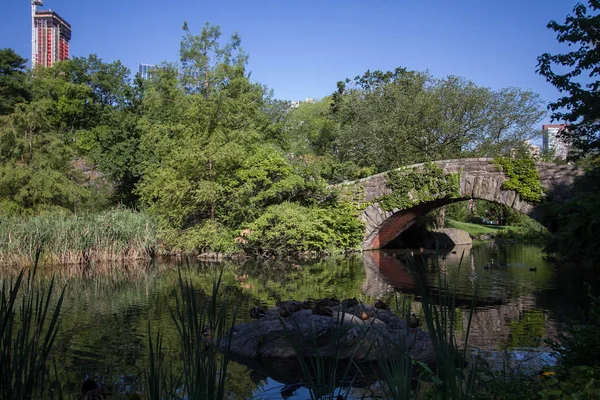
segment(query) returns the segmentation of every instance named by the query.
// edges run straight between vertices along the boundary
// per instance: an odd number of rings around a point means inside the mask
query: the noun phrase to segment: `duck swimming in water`
[[[257,319],[261,318],[266,314],[265,310],[262,307],[258,306],[254,306],[249,312],[250,317]]]
[[[415,313],[413,313],[412,312],[411,317],[409,320],[409,328],[412,330],[416,330],[418,329],[420,325],[420,321],[418,317],[417,317]]]
[[[378,300],[374,303],[374,307],[378,309],[382,309],[384,310],[388,309],[388,305],[384,302],[382,300]]]

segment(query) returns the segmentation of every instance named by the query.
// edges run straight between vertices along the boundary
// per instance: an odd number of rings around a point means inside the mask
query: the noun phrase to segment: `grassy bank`
[[[547,232],[543,226],[534,221],[522,226],[510,226],[484,225],[458,221],[454,220],[446,220],[446,227],[460,229],[466,231],[472,237],[477,237],[483,235],[489,235],[495,238],[507,240],[530,241],[540,241]]]
[[[70,215],[57,215],[20,218],[16,217],[0,217],[0,265],[29,265],[33,264],[37,250],[42,242],[40,262],[46,264],[62,264],[83,263],[91,261],[112,261],[124,259],[137,259],[150,257],[156,245],[156,229],[154,220],[146,213],[121,209],[117,209],[102,213]]]

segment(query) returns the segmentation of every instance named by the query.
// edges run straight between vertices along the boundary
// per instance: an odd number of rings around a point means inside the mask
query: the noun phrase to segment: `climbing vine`
[[[531,202],[538,203],[542,201],[545,193],[544,189],[540,182],[540,178],[536,168],[534,160],[530,158],[522,158],[518,159],[503,157],[494,158],[495,165],[504,172],[508,179],[502,184],[502,189],[516,191],[522,199]]]
[[[431,201],[442,199],[454,199],[460,197],[460,175],[456,173],[445,174],[442,168],[440,168],[434,163],[425,163],[422,171],[411,169],[404,169],[391,171],[387,173],[387,185],[393,192],[380,198],[379,203],[382,208],[387,211],[395,209],[406,209],[421,203]]]

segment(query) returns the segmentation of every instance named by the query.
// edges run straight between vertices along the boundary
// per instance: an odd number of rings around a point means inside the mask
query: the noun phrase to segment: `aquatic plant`
[[[0,264],[24,266],[33,264],[37,250],[42,240],[44,245],[40,256],[40,263],[51,264],[76,264],[94,261],[109,261],[129,259],[149,258],[154,251],[157,244],[155,222],[147,214],[124,209],[117,209],[102,213],[87,213],[70,216],[62,215],[49,215],[30,217],[0,217]]]
[[[462,314],[457,312],[455,292],[456,288],[451,289],[445,275],[438,271],[438,285],[440,289],[437,294],[430,293],[425,286],[424,263],[410,256],[407,261],[415,275],[421,297],[421,302],[427,328],[430,334],[436,357],[435,375],[432,380],[435,385],[434,390],[438,399],[455,399],[472,398],[476,392],[477,374],[477,359],[469,366],[467,361],[468,341],[472,318],[476,303],[477,290],[476,284],[468,316],[468,322],[464,332],[464,341],[459,345],[455,332],[457,317]],[[462,255],[458,267],[462,264]]]
[[[218,400],[226,398],[225,384],[229,359],[229,340],[224,351],[220,352],[217,347],[225,337],[231,338],[237,310],[233,311],[232,318],[228,318],[226,297],[219,301],[219,289],[221,284],[222,272],[214,278],[212,291],[206,302],[200,301],[201,294],[190,281],[183,279],[180,268],[179,273],[179,292],[176,297],[176,306],[171,311],[172,320],[176,326],[180,340],[180,352],[182,360],[181,373],[176,375],[171,365],[167,368],[164,364],[164,356],[160,334],[157,335],[153,345],[150,328],[148,332],[149,341],[150,369],[147,375],[148,392],[150,399],[181,398],[181,390],[189,399],[211,399]]]
[[[3,281],[0,293],[0,399],[30,399],[45,392],[47,383],[50,376],[47,361],[58,331],[59,323],[59,316],[64,296],[64,287],[56,300],[53,296],[55,289],[55,282],[53,277],[47,287],[36,283],[35,279],[36,267],[25,274],[24,270],[14,279]],[[37,262],[40,252],[38,248],[36,259]]]

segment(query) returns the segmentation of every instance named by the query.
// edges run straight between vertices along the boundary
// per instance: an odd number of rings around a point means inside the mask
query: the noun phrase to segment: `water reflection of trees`
[[[359,256],[341,257],[310,261],[226,262],[221,264],[180,261],[180,265],[163,263],[120,266],[110,265],[93,265],[84,270],[79,266],[65,267],[58,277],[59,283],[67,286],[62,322],[53,357],[67,393],[75,393],[86,375],[113,386],[113,392],[144,391],[143,372],[148,369],[148,347],[147,330],[149,322],[153,332],[161,330],[166,350],[177,349],[179,340],[170,316],[178,286],[178,266],[196,289],[197,302],[207,301],[216,271],[222,270],[223,289],[220,295],[227,296],[233,306],[238,306],[238,321],[248,320],[247,311],[256,304],[273,305],[277,299],[313,299],[334,296],[342,298],[356,297],[370,303],[375,298],[389,298],[398,293],[414,303],[418,310],[417,289],[411,270],[402,262],[400,253],[368,252]],[[553,287],[554,272],[551,266],[543,261],[538,247],[516,246],[512,249],[483,246],[466,249],[462,268],[456,267],[463,251],[449,252],[442,258],[418,254],[428,272],[428,286],[434,291],[438,273],[445,273],[450,280],[450,285],[459,288],[458,298],[468,304],[474,283],[474,276],[479,281],[482,307],[478,308],[473,318],[470,340],[473,345],[488,347],[503,343],[508,347],[528,346],[557,331],[556,323],[543,308],[548,297],[545,293]],[[228,381],[231,398],[248,398],[265,386],[265,375],[233,363],[228,372],[231,377]],[[482,267],[492,257],[508,265],[504,269],[486,270]],[[169,359],[176,369],[180,359],[178,354],[170,352]],[[462,320],[456,327],[460,335],[461,325],[466,326],[467,313],[463,313]],[[41,270],[40,279],[47,279],[52,273]],[[536,266],[536,273],[528,270]]]
[[[195,262],[190,263],[110,265],[96,264],[85,267],[76,265],[59,268],[59,283],[68,287],[61,317],[61,326],[51,362],[56,362],[57,374],[67,395],[77,393],[80,383],[88,376],[105,385],[110,386],[116,395],[145,390],[143,372],[148,370],[148,323],[153,332],[162,332],[164,348],[171,352],[168,358],[176,370],[181,357],[172,350],[178,348],[178,336],[169,312],[174,306],[175,293],[179,288],[179,266],[185,278],[196,288],[195,297],[199,303],[205,302],[212,288],[213,278],[218,271],[222,271],[222,290],[220,295],[229,298],[231,306],[239,308],[239,320],[249,319],[247,311],[256,304],[274,305],[276,299],[313,299],[331,296],[344,297],[360,297],[364,271],[360,259],[356,257],[339,257],[305,262],[284,261],[234,263],[228,262],[220,264]],[[233,362],[227,374],[232,377],[227,382],[230,398],[248,399],[264,385],[264,376],[252,376],[250,369]],[[40,279],[48,279],[53,273],[48,270],[39,272]],[[0,279],[9,279],[11,271],[3,271]]]
[[[501,246],[489,242],[473,247],[459,246],[443,255],[437,256],[430,254],[415,254],[416,265],[427,270],[426,285],[433,293],[437,291],[438,274],[443,274],[449,281],[449,286],[456,289],[456,305],[468,308],[477,285],[477,307],[473,316],[469,340],[472,345],[487,348],[499,346],[505,348],[539,345],[542,339],[555,336],[558,329],[556,319],[548,317],[549,311],[543,309],[539,303],[545,301],[544,293],[553,291],[555,286],[554,270],[551,264],[544,260],[539,247],[528,245]],[[364,253],[366,277],[363,287],[372,297],[384,297],[393,291],[415,296],[418,294],[413,275],[405,260],[406,251],[387,251]],[[463,321],[457,327],[460,332],[460,325],[466,326],[469,313],[463,313]],[[492,259],[499,267],[491,268],[486,266]],[[535,268],[535,273],[529,270]]]

